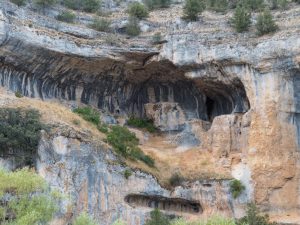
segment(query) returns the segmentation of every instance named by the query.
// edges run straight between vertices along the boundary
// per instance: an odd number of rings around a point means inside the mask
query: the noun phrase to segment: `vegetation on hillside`
[[[40,130],[46,127],[40,122],[40,115],[38,111],[32,109],[10,108],[0,108],[0,147],[1,145],[0,155],[5,156],[9,153],[20,151],[15,156],[18,161],[22,162],[22,164],[29,165],[33,165],[33,155],[35,155],[39,140],[40,140]]]
[[[268,10],[264,10],[263,12],[259,14],[256,25],[257,33],[259,36],[270,33],[275,32],[278,28],[278,27],[273,19],[273,17],[270,11]]]
[[[110,30],[110,26],[111,22],[107,19],[101,18],[94,18],[93,22],[90,26],[92,29],[103,32],[109,32]]]
[[[124,157],[133,160],[139,160],[147,164],[148,166],[153,167],[154,165],[154,160],[149,156],[144,154],[138,146],[139,141],[135,134],[129,131],[128,128],[117,125],[112,126],[109,128],[106,124],[101,123],[100,118],[100,114],[97,110],[90,107],[81,107],[76,109],[73,111],[82,117],[82,118],[96,126],[100,132],[106,133],[107,137],[107,141],[114,149],[118,153]]]
[[[144,0],[145,5],[149,8],[148,9],[152,10],[160,8],[168,8],[170,6],[171,2],[171,0]]]
[[[145,129],[151,133],[155,132],[156,131],[157,131],[156,127],[154,126],[153,121],[149,119],[145,119],[137,118],[132,116],[128,119],[127,124],[129,126],[140,128],[144,128]]]
[[[22,225],[45,224],[52,219],[53,216],[57,209],[56,205],[56,201],[54,197],[48,193],[46,193],[46,184],[44,180],[34,172],[30,170],[25,168],[25,169],[14,171],[16,172],[8,172],[0,168],[0,198],[7,194],[11,195],[9,201],[1,201],[0,208],[0,223],[7,225]]]
[[[144,18],[148,17],[148,11],[146,7],[141,3],[138,2],[134,2],[130,4],[127,10],[130,16],[133,17],[140,19],[144,19]]]
[[[238,6],[235,10],[234,15],[231,21],[232,24],[236,31],[240,33],[241,32],[249,31],[248,30],[251,24],[251,13],[246,7],[242,6]]]
[[[61,12],[56,18],[57,18],[57,20],[69,23],[73,23],[76,17],[76,15],[72,12],[66,10],[66,11]]]
[[[81,213],[78,217],[76,217],[73,223],[71,224],[74,225],[97,225],[97,223],[85,212]]]
[[[183,9],[183,18],[186,20],[191,21],[195,21],[198,19],[198,15],[202,12],[204,11],[205,7],[205,2],[202,0],[185,0],[185,3]]]

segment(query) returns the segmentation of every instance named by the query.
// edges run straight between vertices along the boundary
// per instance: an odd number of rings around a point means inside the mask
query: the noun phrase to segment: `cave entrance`
[[[161,196],[153,195],[130,194],[125,197],[125,202],[134,207],[141,207],[156,208],[169,212],[173,212],[188,213],[195,214],[202,213],[203,211],[202,207],[198,201],[194,201],[181,198],[169,198]]]
[[[206,105],[206,109],[207,117],[210,122],[212,122],[213,118],[213,114],[212,114],[213,112],[215,103],[214,100],[210,99],[212,98],[207,97],[206,99],[206,103],[205,103]]]

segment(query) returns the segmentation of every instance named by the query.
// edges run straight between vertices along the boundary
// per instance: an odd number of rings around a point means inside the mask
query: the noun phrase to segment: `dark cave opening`
[[[194,201],[181,198],[169,198],[161,196],[153,195],[132,194],[125,196],[125,202],[126,202],[133,207],[140,207],[157,208],[161,210],[172,212],[176,212],[187,213],[195,214],[202,213],[203,211],[202,207],[198,201]]]
[[[214,107],[215,103],[211,98],[207,97],[206,100],[206,104],[205,102],[206,106],[206,109],[207,117],[210,122],[213,120],[212,114]]]

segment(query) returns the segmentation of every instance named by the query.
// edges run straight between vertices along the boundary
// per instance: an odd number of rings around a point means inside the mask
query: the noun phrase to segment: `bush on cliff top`
[[[186,20],[191,21],[195,21],[198,19],[198,15],[204,11],[205,7],[205,2],[202,0],[185,0],[185,3],[183,9],[183,18]]]
[[[278,27],[273,19],[273,17],[270,11],[269,10],[265,10],[258,16],[256,25],[257,33],[259,36],[270,33],[275,32],[278,28]]]
[[[57,20],[69,23],[73,23],[76,17],[76,15],[72,12],[68,11],[65,11],[61,12],[57,17],[56,16]]]
[[[154,125],[152,120],[146,119],[137,118],[132,116],[132,117],[129,118],[127,122],[128,125],[134,127],[140,128],[144,128],[151,133],[155,132],[157,130],[155,126]]]
[[[248,30],[251,24],[251,14],[247,8],[243,6],[238,6],[235,10],[233,17],[231,20],[231,22],[236,31],[240,33]]]

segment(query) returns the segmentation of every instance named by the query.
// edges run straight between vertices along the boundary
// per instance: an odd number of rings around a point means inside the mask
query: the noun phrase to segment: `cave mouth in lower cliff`
[[[132,194],[131,194],[125,197],[125,202],[127,202],[130,206],[135,207],[139,207],[156,208],[169,212],[176,212],[183,213],[198,214],[203,212],[203,210],[199,202],[198,201],[194,201],[181,198],[169,198],[161,196],[155,195]]]

